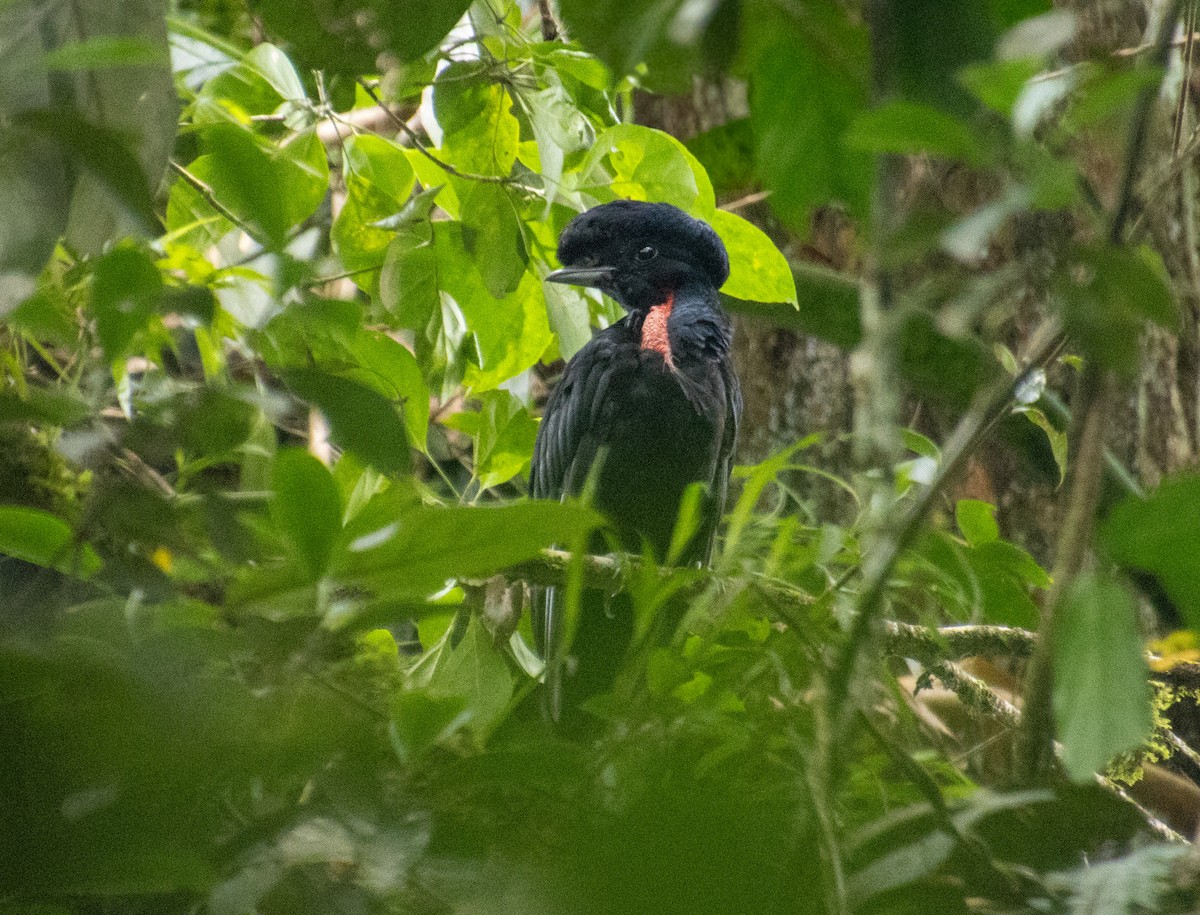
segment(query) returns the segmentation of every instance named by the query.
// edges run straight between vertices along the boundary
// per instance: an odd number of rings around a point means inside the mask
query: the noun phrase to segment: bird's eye
[[[653,260],[657,255],[657,250],[651,246],[647,246],[642,248],[638,251],[636,256],[638,261],[645,262]]]

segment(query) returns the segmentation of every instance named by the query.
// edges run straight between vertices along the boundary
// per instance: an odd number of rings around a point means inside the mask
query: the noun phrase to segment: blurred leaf
[[[1093,863],[1053,876],[1052,883],[1056,889],[1064,889],[1070,893],[1067,915],[1134,915],[1140,913],[1180,911],[1175,905],[1181,902],[1178,884],[1177,865],[1186,851],[1185,845],[1149,845],[1135,850],[1121,858]]]
[[[398,9],[386,0],[299,0],[256,0],[255,4],[270,32],[283,38],[292,45],[292,52],[313,68],[354,75],[364,72],[378,72],[377,57],[387,51],[404,63],[417,60],[441,41],[465,13],[470,4],[469,0],[427,0]]]
[[[956,523],[969,545],[974,546],[999,539],[999,528],[995,519],[996,507],[988,502],[974,499],[960,499],[955,506]]]
[[[1147,669],[1137,622],[1137,609],[1129,593],[1118,582],[1087,572],[1073,581],[1057,606],[1054,648],[1054,706],[1057,734],[1063,746],[1062,761],[1069,776],[1077,782],[1088,782],[1114,755],[1137,747],[1150,733],[1152,726]]]
[[[847,131],[845,141],[850,147],[876,153],[915,154],[923,153],[950,159],[957,159],[971,165],[979,165],[989,157],[986,146],[966,122],[926,105],[903,100],[890,102],[859,114]]]
[[[95,37],[64,45],[47,52],[42,60],[47,69],[68,71],[106,68],[116,66],[151,66],[166,65],[169,61],[165,48],[144,38],[108,35]]]
[[[508,391],[487,391],[481,398],[481,409],[477,412],[460,413],[448,419],[446,424],[472,435],[475,440],[474,471],[482,488],[488,489],[506,482],[519,474],[528,467],[537,431],[537,423],[517,398]]]
[[[1056,286],[1062,301],[1064,325],[1088,357],[1124,375],[1131,375],[1137,368],[1139,349],[1139,321],[1146,318],[1170,330],[1178,328],[1178,310],[1159,257],[1145,249],[1139,252],[1105,246],[1078,249],[1070,267],[1060,272]]]
[[[302,133],[282,145],[264,144],[247,130],[230,124],[214,124],[205,129],[202,136],[206,154],[189,165],[189,171],[210,185],[217,200],[263,234],[271,246],[283,246],[289,231],[313,213],[323,200],[328,186],[328,165],[323,147],[313,131]]]
[[[532,501],[495,506],[414,507],[387,524],[356,536],[334,570],[338,578],[383,592],[428,594],[442,587],[451,577],[484,578],[513,565],[536,558],[543,549],[558,543],[572,543],[601,523],[596,513],[576,504]]]
[[[411,764],[439,743],[451,736],[470,720],[471,712],[468,708],[468,696],[461,694],[438,696],[425,689],[399,691],[392,700],[391,732],[393,736],[393,745],[402,763]]]
[[[1030,422],[1045,432],[1049,444],[1059,473],[1059,482],[1060,486],[1065,480],[1068,466],[1068,435],[1066,431],[1058,429],[1042,410],[1024,406],[1016,411],[1026,416]]]
[[[77,543],[72,528],[58,517],[37,509],[14,506],[0,506],[0,552],[33,564],[53,569],[82,578],[88,578],[101,568],[100,558],[90,545]]]
[[[354,342],[354,351],[360,360],[362,380],[374,387],[387,398],[400,400],[407,430],[412,443],[420,450],[425,451],[430,413],[430,395],[416,359],[405,346],[385,334],[377,332],[365,332]]]
[[[333,442],[353,452],[365,461],[385,473],[406,473],[410,466],[410,448],[403,421],[392,402],[371,389],[353,381],[315,370],[295,368],[282,371],[283,379],[299,396],[318,407],[329,421]]]
[[[69,109],[23,111],[13,119],[15,123],[53,141],[74,167],[94,177],[109,192],[144,235],[154,237],[160,233],[161,228],[146,174],[123,136],[114,130],[91,123],[77,111]]]
[[[742,117],[728,122],[700,133],[686,141],[686,145],[705,169],[716,192],[722,196],[746,189],[753,185],[756,176],[753,163],[754,151],[754,138],[749,119]]]
[[[1009,60],[1001,60],[972,64],[962,69],[957,76],[960,82],[985,105],[1006,117],[1011,117],[1015,106],[1027,82],[1043,68],[1039,59],[1018,58]]]
[[[858,306],[859,286],[854,278],[815,264],[799,262],[790,264],[797,295],[798,307],[736,299],[725,299],[724,304],[733,312],[756,316],[786,329],[819,337],[844,348],[854,347],[861,338],[861,326]]]
[[[272,480],[271,513],[277,527],[295,549],[301,562],[307,567],[313,579],[319,578],[326,569],[335,543],[341,531],[342,507],[337,487],[327,468],[306,450],[292,448],[279,451],[275,457]]]
[[[796,232],[807,233],[810,213],[817,207],[832,202],[842,203],[853,216],[861,217],[867,212],[873,178],[870,157],[847,146],[844,137],[849,126],[867,106],[866,58],[859,43],[866,39],[846,22],[838,31],[854,38],[854,47],[824,45],[789,32],[788,26],[758,52],[751,69],[751,117],[756,143],[755,161],[763,183],[772,191],[771,206]]]
[[[128,354],[136,336],[145,330],[160,305],[163,292],[162,278],[156,266],[146,253],[134,247],[120,246],[104,256],[96,265],[92,289],[92,306],[96,315],[98,336],[108,359],[114,361]]]
[[[787,260],[767,235],[747,220],[724,210],[715,210],[711,224],[726,246],[731,266],[730,275],[722,289],[726,295],[766,303],[779,302],[797,304],[796,284]]]
[[[26,423],[36,426],[46,425],[68,427],[82,422],[90,416],[92,411],[92,406],[75,391],[61,387],[51,388],[29,386],[20,397],[15,393],[6,391],[0,392],[0,423]]]
[[[1152,573],[1161,581],[1172,601],[1180,610],[1191,629],[1200,632],[1200,477],[1181,476],[1166,480],[1145,499],[1130,498],[1118,505],[1101,526],[1101,538],[1109,557],[1124,566]]]
[[[431,695],[436,698],[465,700],[464,712],[469,726],[481,741],[485,740],[501,721],[513,696],[512,676],[505,660],[493,643],[490,636],[477,615],[472,615],[461,641],[448,651],[443,651],[427,687]]]

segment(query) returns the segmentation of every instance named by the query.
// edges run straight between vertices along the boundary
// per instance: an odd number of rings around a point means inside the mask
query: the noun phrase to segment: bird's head
[[[565,229],[559,241],[558,254],[562,268],[546,276],[547,281],[593,287],[609,294],[630,311],[649,309],[688,284],[699,283],[719,289],[728,277],[729,263],[725,247],[713,228],[670,204],[617,200],[591,209],[575,217]]]

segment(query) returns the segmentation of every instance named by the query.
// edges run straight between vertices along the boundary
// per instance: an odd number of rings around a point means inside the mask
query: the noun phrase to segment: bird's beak
[[[545,281],[549,282],[599,288],[604,288],[609,285],[615,273],[615,268],[606,266],[596,267],[567,267],[551,272],[545,277]]]

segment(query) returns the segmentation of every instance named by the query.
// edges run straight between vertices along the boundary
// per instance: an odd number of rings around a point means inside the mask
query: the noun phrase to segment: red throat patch
[[[673,367],[668,330],[668,322],[674,302],[674,293],[668,293],[666,300],[662,304],[651,307],[647,313],[642,325],[641,348],[655,351],[660,353],[668,367]]]

